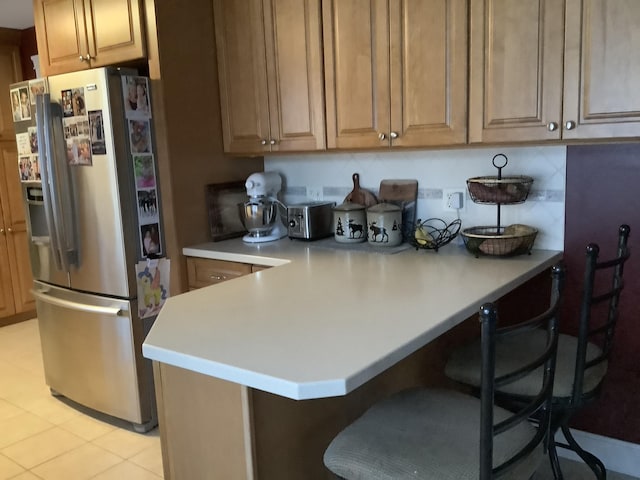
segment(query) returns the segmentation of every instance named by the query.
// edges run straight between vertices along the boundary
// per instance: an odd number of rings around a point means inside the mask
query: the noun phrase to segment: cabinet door
[[[437,145],[462,144],[467,142],[467,0],[392,0],[390,12],[391,66],[390,88],[391,98],[391,140],[392,146],[406,146],[411,147]]]
[[[267,64],[271,137],[277,142],[271,146],[271,151],[304,151],[325,149],[323,69],[320,0],[264,0],[265,28],[265,40]]]
[[[636,0],[567,0],[564,102],[564,138],[638,137],[640,130],[640,58],[637,52],[638,36],[640,29],[640,3]]]
[[[195,289],[219,283],[252,273],[252,268],[251,264],[193,257],[187,257],[188,284],[190,289]]]
[[[226,152],[241,153],[264,152],[270,149],[269,111],[266,68],[264,24],[262,0],[213,0],[218,62],[218,67],[224,146]]]
[[[145,57],[145,43],[142,25],[140,0],[84,0],[84,6],[86,21],[88,48],[88,52],[92,57],[91,66],[96,67],[112,65],[138,59]]]
[[[334,0],[323,2],[323,16],[327,129],[327,148],[373,148],[389,145],[390,120],[389,71],[389,5],[387,0]]]
[[[553,0],[471,0],[469,142],[500,142],[559,139],[561,131],[563,39],[564,2]]]
[[[0,284],[0,318],[12,315],[15,313],[11,272],[8,267],[9,263],[9,258],[7,242],[7,234],[5,225],[2,218],[3,209],[4,207],[2,199],[0,197]]]
[[[6,234],[7,248],[9,255],[9,263],[12,279],[15,308],[17,313],[35,309],[35,301],[30,292],[33,286],[33,281],[30,264],[25,211],[22,198],[22,188],[18,174],[18,157],[15,142],[2,142],[0,146],[0,156],[2,171],[0,182],[0,193],[3,205],[3,216]]]
[[[13,114],[12,101],[9,94],[9,85],[17,82],[22,79],[20,55],[18,46],[8,45],[0,45],[0,141],[5,140],[14,140]]]
[[[34,16],[38,47],[39,58],[42,75],[52,75],[90,68],[88,62],[83,59],[89,51],[87,41],[84,6],[82,0],[35,0],[34,5]]]

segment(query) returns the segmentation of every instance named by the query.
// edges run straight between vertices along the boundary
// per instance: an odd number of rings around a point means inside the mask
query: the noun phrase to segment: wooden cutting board
[[[402,215],[403,233],[405,241],[409,238],[412,233],[415,226],[416,216],[416,207],[418,187],[418,181],[409,179],[386,179],[381,181],[378,196],[379,202],[386,202],[396,204],[402,208]]]
[[[359,174],[355,172],[352,176],[354,187],[352,191],[345,197],[344,202],[350,202],[359,204],[363,205],[368,208],[370,206],[377,204],[378,202],[373,194],[367,190],[360,188],[359,179]]]

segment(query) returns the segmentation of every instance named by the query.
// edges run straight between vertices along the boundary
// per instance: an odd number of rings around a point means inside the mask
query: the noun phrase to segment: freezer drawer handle
[[[35,298],[47,303],[66,308],[92,313],[114,316],[118,316],[123,313],[123,309],[115,307],[91,306],[67,300],[60,299],[31,289],[31,292]]]

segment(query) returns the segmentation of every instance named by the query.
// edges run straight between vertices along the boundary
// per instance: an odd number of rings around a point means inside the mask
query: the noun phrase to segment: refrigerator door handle
[[[50,159],[51,151],[49,125],[46,119],[46,106],[49,102],[47,94],[46,98],[43,94],[36,94],[36,119],[37,137],[39,148],[41,169],[43,196],[46,223],[49,235],[49,240],[56,268],[59,270],[63,270],[58,232],[55,222],[53,202],[55,202],[50,185],[52,174],[50,163]]]
[[[73,187],[68,169],[66,165],[66,144],[63,131],[62,110],[59,105],[51,103],[49,94],[44,94],[44,133],[49,171],[49,185],[51,194],[53,215],[60,257],[63,269],[69,271],[71,265],[77,265],[78,259],[74,223],[75,212],[72,200],[73,192]]]
[[[119,316],[123,314],[124,310],[118,307],[109,307],[90,305],[83,304],[58,298],[35,290],[31,290],[32,295],[37,299],[46,303],[74,310],[112,316]]]

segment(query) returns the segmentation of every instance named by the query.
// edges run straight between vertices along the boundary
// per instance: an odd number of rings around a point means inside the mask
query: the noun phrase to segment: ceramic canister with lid
[[[381,203],[367,208],[368,241],[371,245],[386,247],[396,246],[402,243],[402,210],[399,206],[389,203]]]
[[[333,214],[334,237],[337,242],[342,243],[357,243],[364,242],[367,238],[366,211],[365,206],[357,203],[346,202],[333,208]]]

